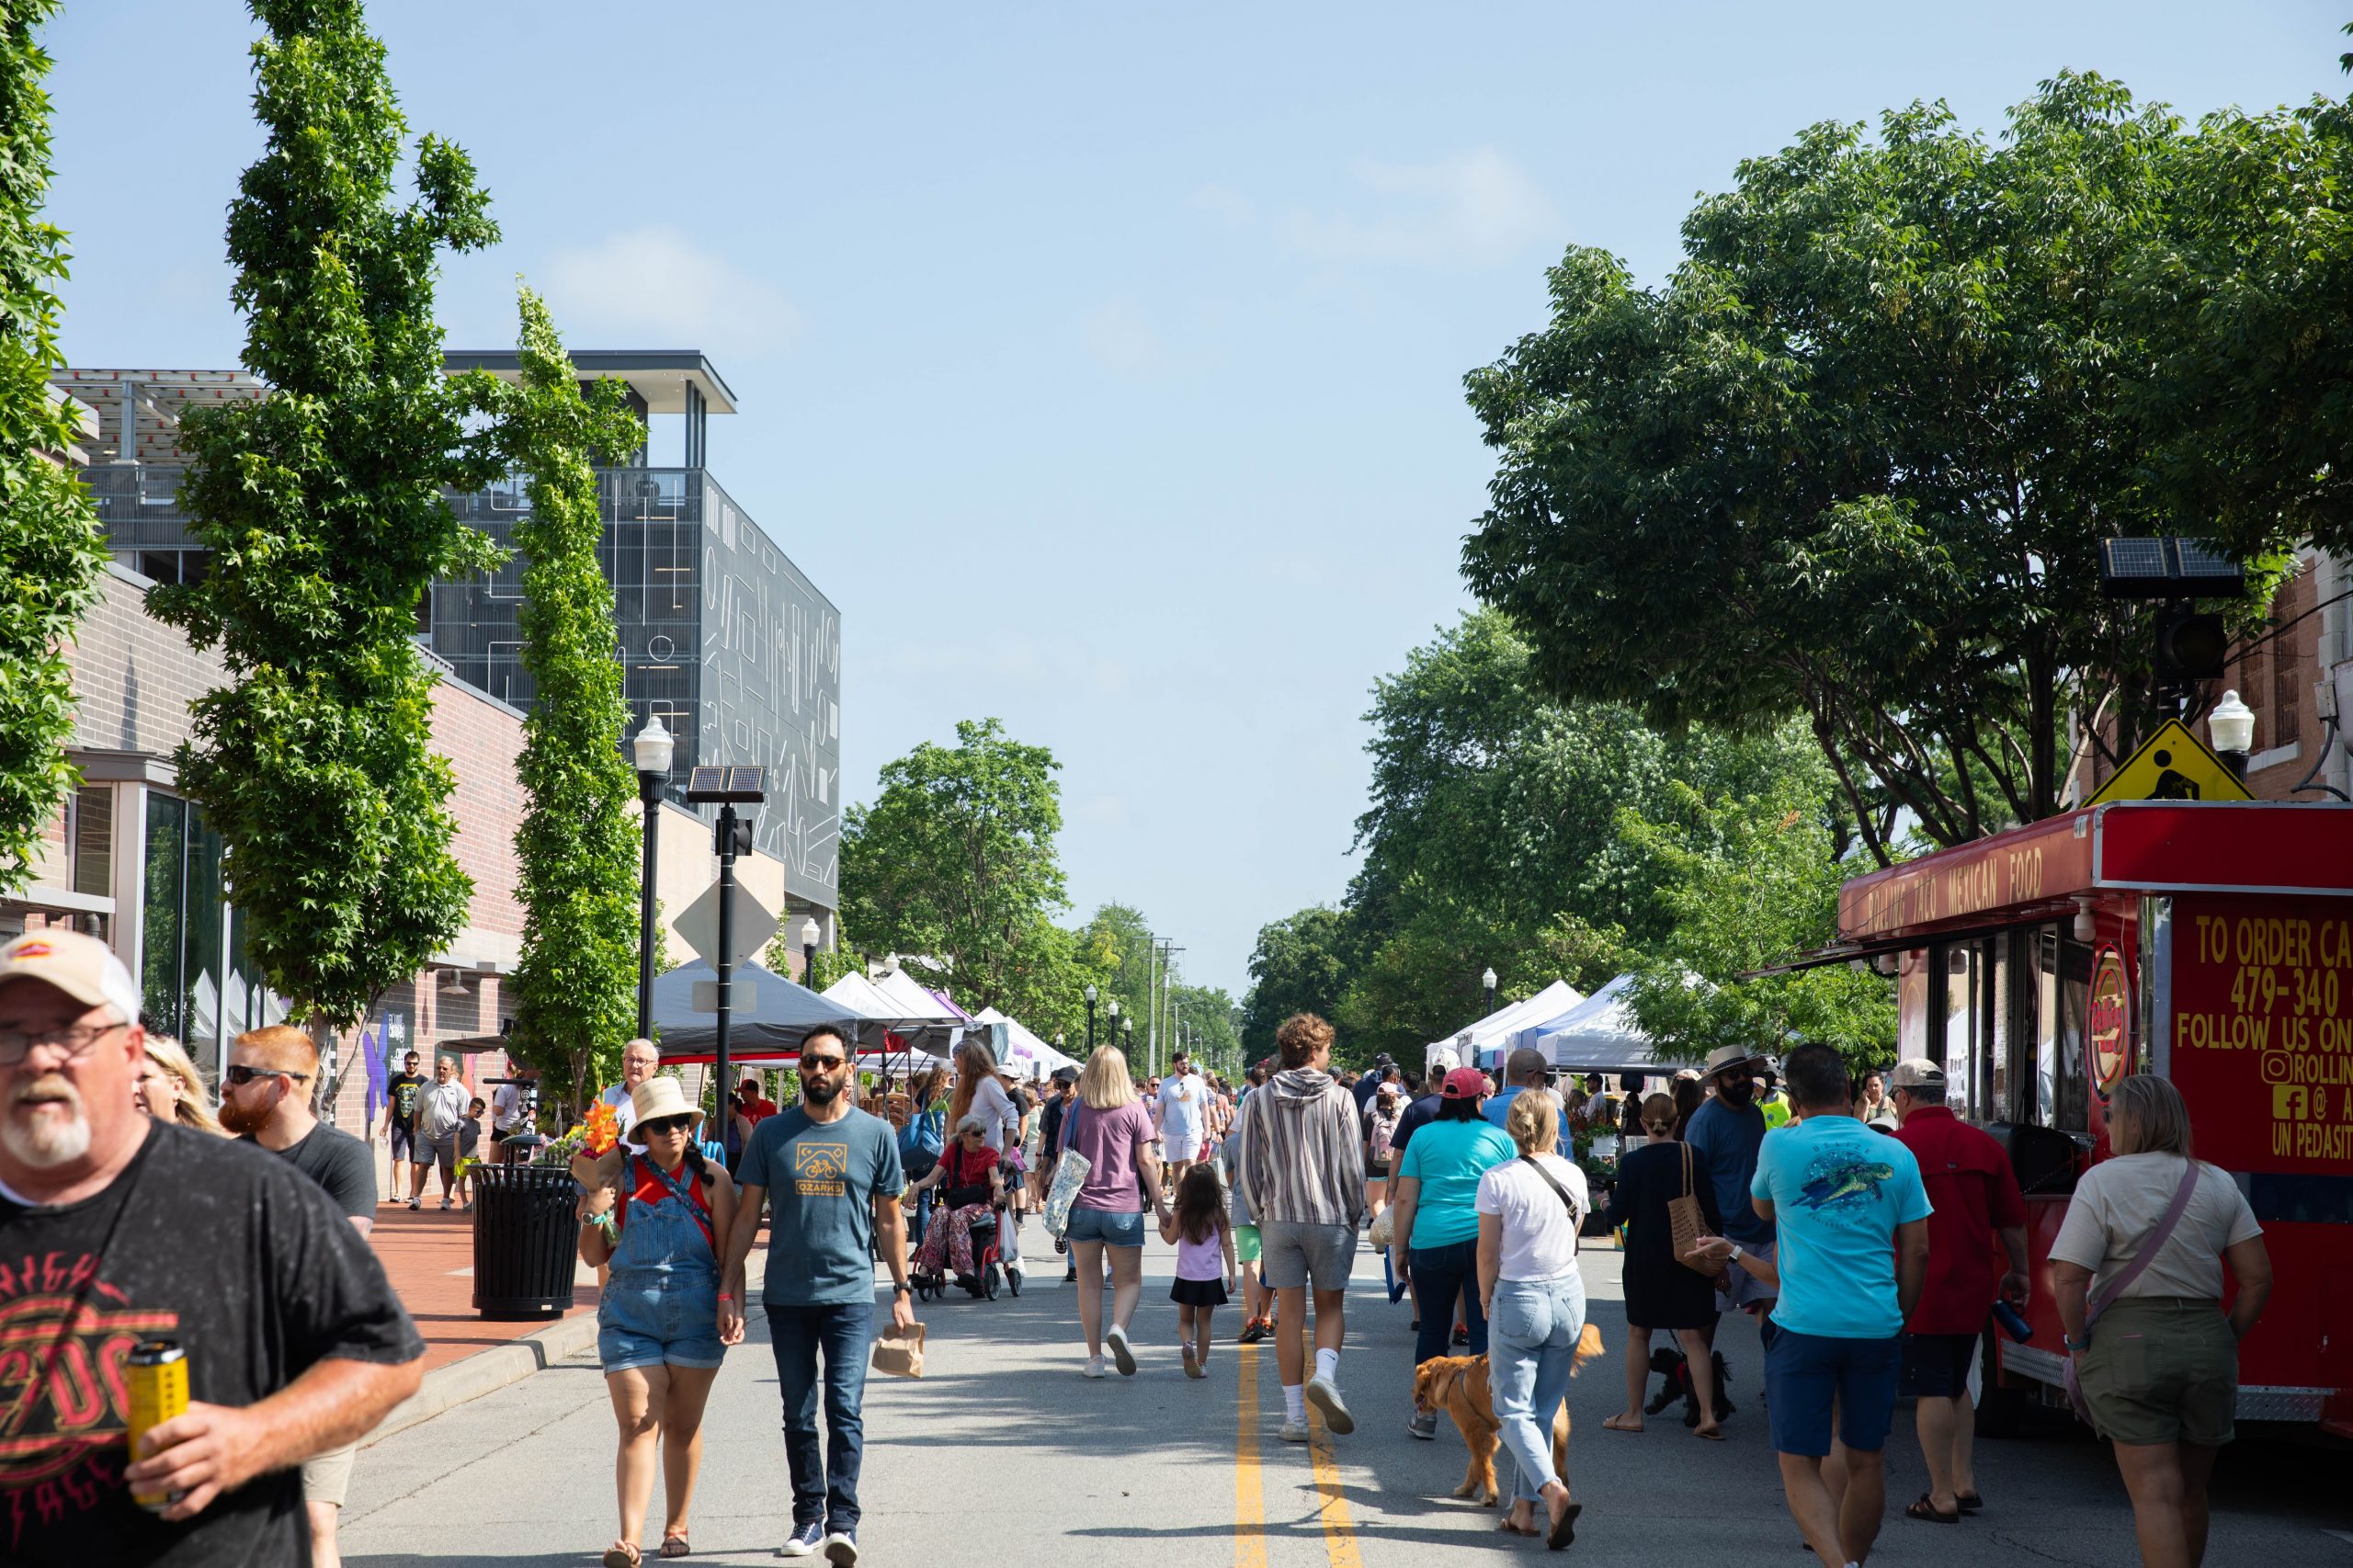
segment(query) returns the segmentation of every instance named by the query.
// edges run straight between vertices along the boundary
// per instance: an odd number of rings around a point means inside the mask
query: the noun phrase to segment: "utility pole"
[[[1168,1010],[1169,1038],[1174,1040],[1176,1017],[1176,1002],[1174,993],[1174,956],[1188,949],[1171,942],[1167,946],[1163,965],[1163,983],[1162,990],[1165,1005]]]
[[[1147,932],[1147,1061],[1157,1055],[1157,1029],[1158,1017],[1156,978],[1159,937]]]

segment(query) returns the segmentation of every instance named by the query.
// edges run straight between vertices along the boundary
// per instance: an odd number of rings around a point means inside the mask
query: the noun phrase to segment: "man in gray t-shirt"
[[[741,1194],[726,1245],[719,1315],[722,1338],[740,1334],[746,1260],[765,1207],[770,1210],[770,1241],[764,1294],[783,1404],[795,1526],[780,1554],[801,1558],[822,1551],[836,1565],[857,1562],[858,1486],[863,1443],[861,1405],[874,1303],[873,1262],[878,1256],[892,1278],[892,1325],[901,1331],[915,1325],[900,1196],[905,1187],[894,1133],[887,1122],[854,1107],[846,1092],[852,1069],[847,1045],[838,1034],[822,1028],[804,1038],[800,1061],[801,1104],[760,1121],[745,1148],[736,1174]],[[820,1354],[829,1451],[821,1453],[816,1419]]]

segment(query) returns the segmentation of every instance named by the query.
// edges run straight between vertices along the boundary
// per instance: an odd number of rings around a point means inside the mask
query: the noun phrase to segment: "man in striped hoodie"
[[[1243,1197],[1261,1233],[1263,1278],[1277,1296],[1277,1355],[1287,1415],[1279,1434],[1286,1441],[1307,1441],[1306,1403],[1314,1402],[1333,1433],[1348,1434],[1355,1425],[1336,1385],[1336,1367],[1345,1330],[1344,1302],[1357,1248],[1357,1228],[1364,1199],[1363,1147],[1353,1096],[1327,1072],[1336,1033],[1321,1017],[1302,1013],[1286,1019],[1276,1034],[1281,1071],[1242,1101],[1229,1142],[1242,1152],[1238,1176]],[[1301,1335],[1311,1283],[1314,1306],[1315,1374],[1302,1383],[1305,1358]]]

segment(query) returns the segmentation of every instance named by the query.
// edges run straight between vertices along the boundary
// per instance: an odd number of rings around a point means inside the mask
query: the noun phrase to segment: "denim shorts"
[[[1140,1248],[1144,1244],[1143,1217],[1141,1211],[1118,1211],[1100,1210],[1084,1205],[1074,1205],[1069,1213],[1065,1236],[1069,1243],[1099,1243],[1115,1246]]]
[[[725,1353],[717,1333],[717,1285],[715,1274],[669,1273],[613,1275],[603,1290],[598,1311],[598,1355],[605,1373],[663,1365],[699,1369],[718,1369]]]
[[[1766,1352],[1766,1396],[1772,1443],[1778,1453],[1820,1458],[1829,1455],[1835,1403],[1838,1437],[1849,1449],[1874,1453],[1883,1449],[1891,1427],[1902,1355],[1901,1336],[1854,1338],[1813,1335],[1779,1326]]]

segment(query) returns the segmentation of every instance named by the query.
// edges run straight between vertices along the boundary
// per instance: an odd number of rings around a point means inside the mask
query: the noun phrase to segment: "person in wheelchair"
[[[938,1282],[949,1268],[961,1279],[969,1280],[980,1272],[973,1242],[976,1223],[993,1229],[1005,1201],[1006,1187],[999,1152],[985,1144],[985,1121],[977,1114],[968,1114],[956,1124],[954,1135],[930,1173],[905,1189],[904,1201],[927,1189],[938,1187],[942,1193],[913,1266],[915,1273]]]

